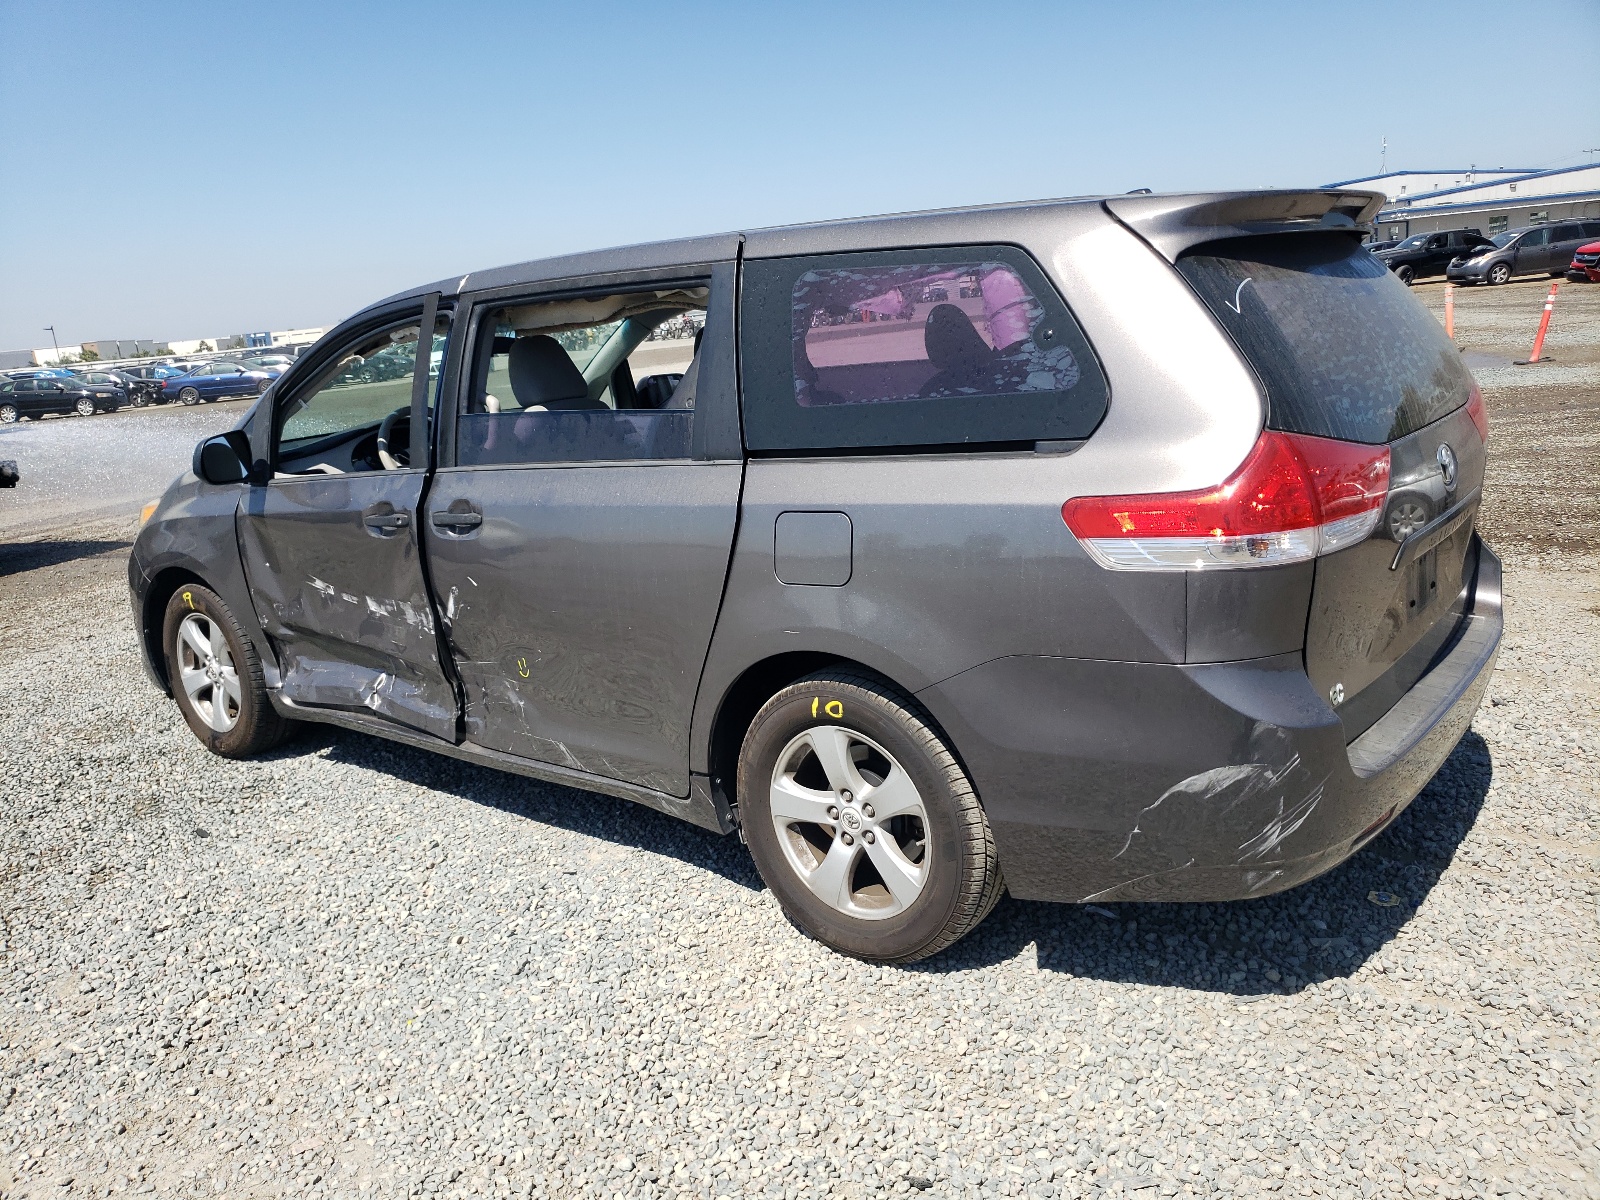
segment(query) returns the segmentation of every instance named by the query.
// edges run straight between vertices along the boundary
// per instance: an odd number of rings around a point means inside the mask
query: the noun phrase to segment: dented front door
[[[355,474],[282,477],[246,493],[237,521],[252,597],[283,670],[282,695],[296,704],[362,710],[455,741],[457,696],[441,665],[434,617],[421,566],[416,513],[426,475],[423,471],[403,470]]]

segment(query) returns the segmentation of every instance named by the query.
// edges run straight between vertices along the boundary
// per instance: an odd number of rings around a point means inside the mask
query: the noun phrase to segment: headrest
[[[992,352],[963,310],[953,304],[942,303],[935,306],[928,314],[925,327],[925,346],[928,359],[939,368],[947,370],[973,366],[989,358]]]
[[[587,402],[588,384],[564,348],[552,336],[541,334],[516,338],[509,352],[508,373],[513,392],[519,405],[524,408],[540,405],[553,409],[579,406],[574,402]]]

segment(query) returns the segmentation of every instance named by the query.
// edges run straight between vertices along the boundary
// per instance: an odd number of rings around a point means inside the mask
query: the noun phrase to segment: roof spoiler
[[[1372,221],[1386,199],[1382,193],[1368,191],[1316,190],[1134,196],[1111,197],[1102,202],[1108,214],[1134,231],[1171,262],[1195,245],[1220,239],[1282,232],[1332,231],[1366,234],[1372,231]]]

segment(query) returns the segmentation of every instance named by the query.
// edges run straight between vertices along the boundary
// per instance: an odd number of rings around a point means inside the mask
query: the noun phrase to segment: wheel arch
[[[769,699],[789,685],[825,669],[853,670],[881,679],[921,710],[919,716],[932,726],[966,770],[959,751],[937,717],[918,696],[915,689],[885,672],[882,668],[842,654],[819,651],[791,651],[771,655],[747,666],[725,689],[711,723],[706,754],[711,785],[719,803],[736,812],[737,798],[735,785],[739,755],[745,735],[758,711]]]

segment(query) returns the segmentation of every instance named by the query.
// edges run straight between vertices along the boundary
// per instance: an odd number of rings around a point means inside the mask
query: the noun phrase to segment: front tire
[[[1503,285],[1510,281],[1512,272],[1508,264],[1498,263],[1491,267],[1487,275],[1487,282],[1492,285]]]
[[[0,424],[5,424],[7,425],[17,423],[20,418],[20,414],[16,405],[9,403],[4,404],[0,404]]]
[[[1408,265],[1402,265],[1394,269],[1394,273],[1399,280],[1406,286],[1412,286],[1415,278],[1415,273],[1412,267]]]
[[[741,826],[758,870],[792,921],[807,933],[840,952],[871,961],[905,963],[939,953],[976,927],[997,904],[1003,884],[993,837],[971,782],[925,710],[912,699],[873,675],[844,669],[823,671],[782,690],[763,706],[746,733],[739,760],[737,788]]]
[[[278,715],[267,696],[260,659],[224,602],[211,590],[199,584],[184,584],[170,599],[162,622],[168,681],[181,712],[196,737],[213,753],[228,758],[246,758],[279,745],[293,730],[294,724]]]
[[[179,391],[178,398],[181,403],[186,406],[193,406],[198,404],[201,399],[198,389],[191,386],[186,386]]]
[[[96,405],[93,399],[86,397],[79,399],[75,404],[74,409],[78,416],[89,417],[95,415],[97,411]]]

